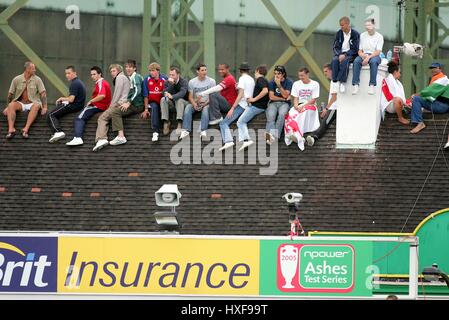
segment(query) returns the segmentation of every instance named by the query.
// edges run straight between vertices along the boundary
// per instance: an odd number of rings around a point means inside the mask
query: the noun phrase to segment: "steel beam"
[[[64,95],[68,95],[68,89],[66,85],[56,74],[27,44],[8,24],[8,20],[28,2],[28,0],[16,0],[13,4],[4,10],[0,15],[0,28],[5,34],[20,51],[32,62],[36,65],[36,66],[42,73],[55,87],[60,93]]]
[[[144,9],[143,14],[142,37],[141,65],[141,74],[144,75],[147,73],[147,67],[150,62],[151,56],[151,20],[152,0],[143,0]]]

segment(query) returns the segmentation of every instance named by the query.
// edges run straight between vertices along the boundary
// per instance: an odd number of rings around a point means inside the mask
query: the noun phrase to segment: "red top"
[[[153,78],[149,77],[148,77],[146,82],[148,97],[148,101],[160,104],[161,99],[163,96],[163,92],[165,80],[165,78],[161,77],[160,76],[157,80]]]
[[[92,103],[94,106],[104,111],[105,110],[110,106],[112,98],[110,86],[108,82],[104,79],[103,78],[97,81],[92,95],[92,99],[93,99],[99,95],[103,95],[106,97],[100,101]]]
[[[236,81],[234,77],[230,74],[228,74],[222,81],[219,85],[224,89],[221,92],[221,94],[227,101],[231,106],[233,105],[238,95],[238,92],[236,88]]]

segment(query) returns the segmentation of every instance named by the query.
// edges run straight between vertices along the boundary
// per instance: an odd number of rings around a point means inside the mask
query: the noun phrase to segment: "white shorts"
[[[396,114],[396,110],[395,109],[393,99],[387,106],[385,110],[386,110],[386,112],[394,114],[395,112]]]
[[[33,106],[33,103],[25,104],[21,102],[17,101],[21,104],[22,108],[22,109],[25,113],[25,111],[30,111],[32,106]]]

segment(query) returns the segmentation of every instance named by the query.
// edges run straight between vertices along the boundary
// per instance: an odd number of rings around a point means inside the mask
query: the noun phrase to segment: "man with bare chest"
[[[22,135],[25,139],[29,137],[29,131],[37,116],[40,109],[41,109],[41,115],[45,115],[48,109],[46,91],[45,87],[40,77],[36,76],[36,68],[34,64],[30,62],[26,62],[24,66],[25,70],[24,73],[16,77],[12,80],[7,99],[9,105],[4,109],[3,113],[8,119],[8,133],[5,138],[10,139],[16,134],[15,124],[16,114],[19,111],[28,112],[27,121],[25,126],[22,130]]]

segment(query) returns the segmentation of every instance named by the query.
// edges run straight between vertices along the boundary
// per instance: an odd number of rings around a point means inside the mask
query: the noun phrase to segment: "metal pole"
[[[416,300],[418,297],[418,272],[419,272],[418,268],[419,264],[418,247],[418,238],[416,238],[416,242],[414,243],[410,243],[409,266],[409,294],[410,298]]]
[[[143,0],[144,7],[143,16],[142,44],[141,61],[141,74],[143,75],[147,73],[147,65],[149,64],[151,57],[150,51],[151,45],[151,12],[152,8],[151,4],[152,0]]]
[[[210,77],[215,78],[215,33],[214,10],[214,0],[203,0],[203,26],[204,48],[204,61],[208,68],[208,73]]]

